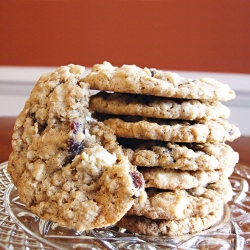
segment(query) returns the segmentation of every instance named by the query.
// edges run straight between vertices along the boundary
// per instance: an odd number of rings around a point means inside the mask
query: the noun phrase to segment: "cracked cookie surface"
[[[133,65],[124,65],[120,68],[112,65],[108,62],[104,62],[103,64],[98,64],[94,65],[91,72],[82,79],[89,84],[92,89],[125,93],[149,95],[168,97],[191,99],[219,100],[226,101],[235,98],[235,92],[227,85],[210,78],[205,77],[198,80],[187,79],[182,77],[175,73],[162,71],[154,69],[143,68]]]
[[[173,143],[158,141],[142,140],[138,140],[127,138],[117,138],[123,147],[124,152],[131,162],[133,164],[144,167],[160,167],[168,169],[175,169],[191,171],[203,170],[204,171],[229,168],[233,168],[239,160],[239,154],[233,150],[230,146],[224,143],[207,143],[203,144],[195,143]]]
[[[154,188],[171,190],[180,189],[189,189],[194,188],[200,186],[205,186],[208,184],[216,182],[222,179],[227,178],[233,173],[234,168],[228,168],[219,170],[203,171],[200,170],[196,171],[186,171],[170,169],[166,169],[159,167],[141,167],[137,169],[142,174],[145,181],[145,188]]]

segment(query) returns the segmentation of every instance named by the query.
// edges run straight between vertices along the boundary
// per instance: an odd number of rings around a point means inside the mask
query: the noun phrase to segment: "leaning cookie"
[[[196,170],[209,171],[219,169],[224,169],[233,168],[239,159],[239,154],[233,150],[230,146],[224,143],[207,143],[203,144],[189,143],[184,144],[161,142],[151,141],[153,142],[140,140],[140,144],[138,144],[138,141],[134,142],[135,140],[128,139],[124,139],[119,138],[119,140],[123,146],[123,150],[125,154],[134,165],[145,167],[160,167],[168,169],[176,169],[190,171],[198,171]],[[135,149],[132,144],[137,142]],[[130,140],[131,142],[129,146],[133,148],[128,148]]]
[[[195,216],[196,217],[187,218],[180,220],[154,220],[141,216],[137,216],[133,215],[129,216],[124,216],[117,224],[121,227],[127,229],[131,233],[135,233],[152,236],[179,236],[187,234],[194,234],[210,228],[211,227],[216,225],[222,220],[224,212],[224,208],[222,206],[218,206],[216,209],[209,214],[203,217]]]
[[[219,181],[222,179],[230,177],[234,170],[234,168],[226,168],[221,170],[201,171],[200,170],[196,171],[184,171],[180,170],[166,169],[159,167],[141,167],[137,169],[142,174],[145,181],[145,187],[148,188],[166,189],[170,190],[181,189],[189,189],[194,188],[200,186],[205,186],[212,183]]]
[[[42,76],[38,81],[31,93],[30,97],[27,101],[24,108],[18,117],[15,124],[12,143],[13,150],[9,158],[8,171],[22,201],[26,207],[41,218],[55,222],[61,226],[73,228],[77,230],[84,230],[103,227],[116,223],[130,208],[133,204],[135,199],[142,199],[146,195],[144,191],[144,181],[142,176],[122,153],[121,149],[112,146],[112,152],[108,151],[101,145],[101,141],[96,134],[91,134],[91,128],[100,127],[91,117],[88,109],[89,95],[89,85],[79,80],[84,68],[76,65],[67,65],[59,68],[53,72]]]
[[[176,120],[161,119],[140,117],[130,116],[117,116],[119,117],[109,118],[103,120],[104,124],[112,128],[115,132],[116,136],[121,137],[130,138],[157,140],[175,142],[192,142],[203,143],[207,142],[214,143],[229,141],[233,141],[240,136],[240,132],[238,128],[226,120],[222,119],[203,121],[198,121],[196,122]]]
[[[124,65],[120,68],[112,66],[109,62],[105,62],[102,64],[98,64],[94,65],[91,72],[82,80],[90,84],[90,88],[93,89],[118,92],[123,93],[150,95],[166,97],[192,99],[219,100],[226,101],[235,98],[235,92],[227,85],[210,78],[203,78],[199,80],[186,79],[175,73],[160,71],[155,69],[141,68],[134,65]]]
[[[91,96],[90,101],[90,110],[98,112],[119,115],[123,115],[138,116],[171,119],[194,120],[198,120],[205,119],[205,120],[221,118],[227,119],[230,115],[230,109],[218,101],[193,100],[183,99],[178,99],[159,97],[154,97],[146,95],[129,94],[119,93],[114,93],[100,92],[96,94]]]
[[[136,201],[131,208],[127,213],[127,215],[133,215],[142,216],[153,219],[179,220],[182,219],[196,216],[203,217],[207,215],[218,207],[223,205],[230,201],[232,197],[232,190],[230,181],[226,178],[215,183],[209,184],[205,187],[200,186],[195,188],[191,189],[184,190],[178,189],[171,191],[165,190],[151,189],[146,189],[148,197],[146,201],[142,204]]]

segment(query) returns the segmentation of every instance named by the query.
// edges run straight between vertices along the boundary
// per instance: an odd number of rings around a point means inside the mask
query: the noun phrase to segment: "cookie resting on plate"
[[[194,234],[210,228],[210,227],[214,226],[222,220],[224,212],[225,211],[223,206],[219,206],[209,214],[203,217],[196,216],[179,220],[166,220],[162,219],[156,220],[151,219],[141,216],[132,215],[124,216],[117,224],[121,227],[127,229],[131,233],[135,233],[153,236],[179,236],[187,234]]]
[[[88,107],[89,99],[89,85],[79,79],[85,68],[77,65],[69,65],[58,68],[54,72],[42,75],[33,89],[30,96],[15,123],[12,144],[13,151],[10,155],[7,168],[12,180],[18,191],[21,200],[28,209],[43,219],[56,222],[61,226],[69,227],[78,230],[84,230],[103,227],[113,224],[120,220],[133,204],[135,199],[145,200],[144,181],[142,176],[123,154],[118,145],[111,146],[113,152],[108,152],[101,144],[98,135],[93,135],[89,132],[96,126],[100,128],[97,122],[91,118]]]

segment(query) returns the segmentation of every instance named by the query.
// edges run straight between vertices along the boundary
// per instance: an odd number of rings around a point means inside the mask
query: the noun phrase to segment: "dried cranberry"
[[[69,153],[79,153],[83,148],[83,141],[79,143],[74,141],[74,139],[70,138],[67,143],[68,147],[67,150],[68,148]]]
[[[79,142],[74,141],[74,139],[70,138],[67,142],[68,148],[67,146],[68,152],[68,154],[66,160],[65,165],[72,162],[76,155],[77,155],[81,152],[84,147],[84,143],[83,141]]]
[[[79,130],[80,126],[82,126],[82,122],[78,121],[73,121],[71,124],[71,130],[73,130],[73,133],[76,134]]]
[[[133,171],[135,172],[131,172],[130,174],[132,178],[134,186],[139,189],[144,187],[145,182],[143,177],[142,174],[137,171]]]

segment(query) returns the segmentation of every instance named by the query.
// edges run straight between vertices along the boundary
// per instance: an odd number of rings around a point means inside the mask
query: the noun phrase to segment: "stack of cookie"
[[[235,93],[226,85],[209,78],[203,78],[199,80],[186,79],[174,73],[146,68],[142,69],[134,65],[125,65],[120,68],[112,66],[108,61],[94,66],[91,73],[84,77],[83,81],[89,83],[91,89],[102,90],[90,98],[90,109],[95,117],[113,129],[125,153],[132,164],[136,165],[144,177],[147,195],[147,199],[145,203],[136,202],[123,218],[117,224],[131,232],[150,235],[180,235],[202,231],[219,222],[223,216],[225,204],[232,198],[232,190],[229,179],[239,158],[238,153],[224,142],[234,140],[240,136],[239,129],[226,120],[230,114],[230,110],[220,102],[235,98]]]

